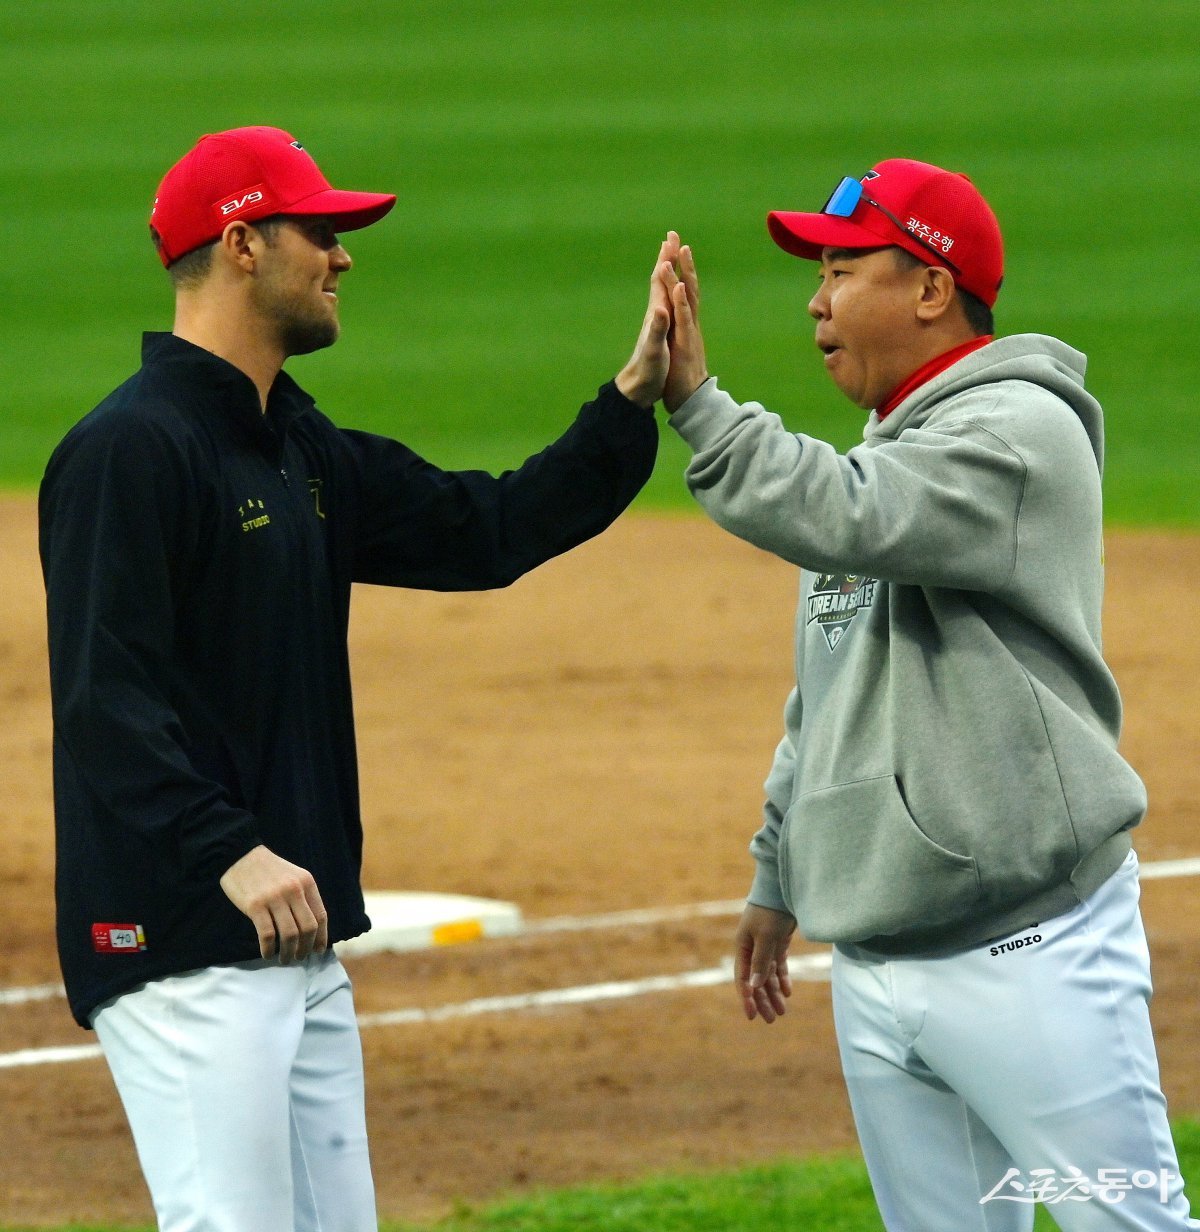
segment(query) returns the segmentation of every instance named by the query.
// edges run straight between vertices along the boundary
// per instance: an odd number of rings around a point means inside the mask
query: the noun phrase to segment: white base
[[[465,942],[487,937],[511,936],[523,931],[522,912],[515,904],[470,896],[416,892],[367,892],[365,896],[366,911],[372,922],[372,929],[364,935],[340,943],[335,947],[340,957],[354,957],[386,951],[399,952]]]

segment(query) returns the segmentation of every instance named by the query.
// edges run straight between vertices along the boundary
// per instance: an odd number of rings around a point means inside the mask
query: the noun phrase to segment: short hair
[[[956,290],[969,326],[977,336],[992,335],[995,331],[993,310],[974,294],[967,291],[956,284]],[[892,250],[900,267],[907,270],[930,264],[905,249],[893,245]]]
[[[167,272],[176,290],[189,290],[199,286],[207,277],[211,270],[214,252],[218,241],[215,239],[184,254],[167,266]],[[269,247],[274,243],[277,232],[288,219],[286,215],[273,215],[250,223],[263,237]],[[161,240],[156,230],[151,226],[151,237],[157,248],[161,249]]]

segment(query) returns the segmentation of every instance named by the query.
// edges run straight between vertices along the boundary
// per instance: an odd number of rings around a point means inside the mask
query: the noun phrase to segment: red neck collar
[[[934,358],[914,372],[892,391],[875,411],[879,419],[883,420],[906,398],[921,386],[950,367],[960,359],[993,341],[994,335],[984,335],[970,340]]]

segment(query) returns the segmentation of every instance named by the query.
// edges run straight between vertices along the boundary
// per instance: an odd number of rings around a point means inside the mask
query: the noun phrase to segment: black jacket
[[[535,566],[601,532],[624,509],[651,473],[658,439],[653,417],[606,384],[560,439],[511,473],[443,472],[393,440],[336,427],[285,373],[276,378],[264,416],[253,383],[232,365],[167,333],[145,338],[142,369],[71,430],[51,457],[40,491],[41,555],[47,590],[54,740],[59,952],[72,1012],[83,1026],[97,1005],[151,978],[259,956],[256,931],[218,887],[225,869],[259,843],[313,873],[330,917],[331,942],[368,929],[359,880],[362,842],[346,632],[353,581],[438,590],[486,589],[507,585]],[[113,953],[92,937],[97,924],[130,926]]]

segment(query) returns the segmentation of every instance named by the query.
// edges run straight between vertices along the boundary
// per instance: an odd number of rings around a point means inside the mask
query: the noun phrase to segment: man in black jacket
[[[151,219],[152,235],[177,291],[173,333],[145,336],[142,368],[71,430],[50,459],[40,495],[41,551],[47,589],[55,742],[58,944],[75,1019],[97,1030],[128,1115],[162,1229],[376,1228],[363,1110],[361,1054],[348,979],[329,946],[368,929],[359,879],[362,845],[346,635],[354,581],[443,590],[497,588],[605,529],[642,487],[654,464],[657,436],[650,410],[667,375],[667,297],[661,269],[656,267],[644,329],[629,363],[555,442],[512,473],[444,472],[390,439],[336,427],[281,369],[287,358],[333,344],[339,334],[337,287],[352,263],[337,234],[375,223],[394,205],[394,196],[333,190],[308,153],[282,130],[254,126],[204,137],[162,180]]]

